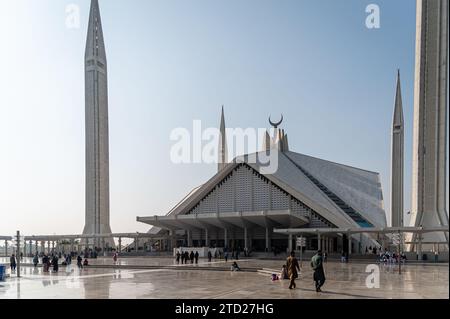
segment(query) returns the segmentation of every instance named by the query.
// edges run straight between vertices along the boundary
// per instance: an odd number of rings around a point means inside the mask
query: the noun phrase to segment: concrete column
[[[119,237],[118,242],[118,248],[119,254],[121,252],[122,248],[122,239],[123,238]]]
[[[71,246],[70,251],[71,253],[74,252],[74,241],[72,238],[71,242]]]
[[[226,229],[224,229],[224,248],[227,247],[228,249],[228,230]]]
[[[32,242],[30,239],[29,244],[29,255],[30,257],[33,256],[32,247]]]
[[[289,234],[288,239],[288,247],[289,253],[293,251],[292,242],[293,237],[292,234]]]
[[[269,233],[269,229],[267,226],[265,230],[266,231],[265,236],[265,240],[266,238],[265,243],[266,241],[265,247],[266,245],[266,251],[268,252],[270,249],[270,244]]]
[[[244,248],[248,248],[248,232],[247,227],[244,227]]]
[[[135,253],[138,253],[139,246],[138,245],[138,238],[136,238],[134,239],[135,245]]]
[[[51,252],[51,250],[50,245],[51,245],[50,241],[47,241],[47,244],[48,254],[52,253]]]
[[[205,229],[205,246],[208,247],[209,247],[209,238],[208,229]]]
[[[423,260],[422,245],[422,234],[419,234],[418,239],[417,252],[418,256],[418,260]]]
[[[348,236],[348,255],[350,256],[352,253],[352,237],[350,233],[346,236]]]
[[[101,247],[103,254],[105,251],[105,238],[102,238],[101,241],[102,246]]]
[[[362,245],[363,239],[363,235],[364,234],[360,233],[360,239],[358,245],[358,253],[361,254],[363,253],[363,249]]]
[[[41,253],[45,253],[45,241],[41,241]]]
[[[8,242],[9,241],[5,240],[5,257],[9,256],[8,255]]]
[[[322,246],[321,237],[320,232],[317,237],[318,239],[318,250],[321,250],[322,248]]]
[[[38,241],[35,241],[35,252],[38,252]]]
[[[187,231],[188,239],[188,247],[192,247],[193,246],[192,235],[192,231],[190,230]]]

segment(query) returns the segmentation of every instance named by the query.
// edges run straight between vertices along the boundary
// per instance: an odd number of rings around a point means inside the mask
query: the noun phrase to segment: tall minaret
[[[417,0],[416,55],[414,107],[413,172],[411,225],[427,227],[448,225],[448,216],[446,208],[446,180],[447,176],[446,167],[448,116],[447,98],[448,80],[447,76],[448,60],[448,0]],[[423,234],[423,242],[447,242],[446,248],[448,249],[448,234],[438,233]],[[434,245],[428,245],[426,249]]]
[[[400,79],[400,71],[398,71],[397,78],[397,84],[394,108],[392,135],[391,183],[391,223],[392,227],[403,227],[404,201],[404,120],[402,102]]]
[[[220,125],[219,148],[218,161],[218,172],[219,172],[224,169],[228,162],[228,152],[227,147],[226,132],[226,128],[224,112],[224,107],[222,106],[221,118]]]
[[[111,233],[110,224],[109,197],[109,144],[108,121],[108,97],[107,74],[107,61],[100,14],[98,0],[92,0],[91,4],[87,38],[85,56],[85,107],[86,129],[86,206],[85,226],[82,234],[96,234]],[[101,241],[97,240],[93,244],[99,246]],[[113,240],[106,241],[110,246],[113,245]]]

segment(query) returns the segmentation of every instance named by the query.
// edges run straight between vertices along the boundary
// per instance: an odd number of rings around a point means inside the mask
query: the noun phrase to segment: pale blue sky
[[[177,127],[191,128],[193,119],[202,120],[205,126],[219,126],[220,105],[224,105],[228,127],[266,127],[268,115],[283,113],[291,150],[381,173],[386,208],[389,219],[390,140],[396,69],[401,68],[406,132],[406,159],[405,168],[406,210],[410,205],[412,123],[415,36],[415,1],[315,0],[294,1],[254,0],[243,1],[169,0],[100,0],[109,71],[111,225],[114,232],[145,231],[149,228],[135,221],[136,216],[164,214],[191,189],[206,181],[215,171],[216,165],[175,165],[170,162],[170,132]],[[84,52],[89,4],[89,0],[0,0],[0,36],[2,43],[0,54],[0,148],[0,234],[10,234],[18,229],[26,234],[81,233],[84,223]],[[370,30],[365,27],[365,8],[370,3],[379,4],[381,11],[381,29]],[[79,29],[67,29],[65,7],[72,3],[80,6],[81,24]]]

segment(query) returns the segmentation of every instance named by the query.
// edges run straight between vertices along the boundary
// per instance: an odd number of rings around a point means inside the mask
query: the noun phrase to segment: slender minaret
[[[448,80],[447,76],[448,60],[448,0],[417,0],[416,47],[414,110],[413,170],[411,225],[428,227],[448,225],[448,216],[446,206],[446,175],[448,114],[447,99]],[[447,242],[447,245],[440,245],[448,248],[448,234],[438,233],[428,233],[423,235],[422,242]],[[431,244],[422,249],[437,247]]]
[[[391,174],[391,223],[392,227],[403,227],[404,201],[404,120],[402,102],[400,79],[400,71],[398,71],[397,78],[397,84],[394,108],[392,133]]]
[[[228,162],[227,140],[226,139],[226,127],[225,122],[224,107],[222,106],[221,118],[220,127],[219,146],[218,163],[218,172],[219,172],[224,169]]]
[[[100,14],[98,0],[92,0],[91,4],[85,55],[85,108],[86,130],[86,208],[85,225],[83,235],[111,233],[110,224],[109,197],[109,145],[108,122],[108,97],[107,74],[107,61]],[[100,247],[100,239],[90,243]],[[112,239],[106,241],[110,246],[114,244]]]

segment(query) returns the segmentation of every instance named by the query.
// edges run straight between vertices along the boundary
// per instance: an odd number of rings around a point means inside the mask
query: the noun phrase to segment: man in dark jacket
[[[211,251],[208,251],[208,262],[211,262],[212,260],[212,255]]]
[[[53,270],[54,272],[58,272],[59,268],[58,262],[58,258],[57,255],[54,255],[52,261]]]
[[[15,271],[17,266],[16,262],[16,258],[14,254],[12,254],[12,256],[10,258],[10,267],[12,272],[14,272]]]
[[[195,264],[198,264],[199,254],[197,250],[194,256],[195,260]]]
[[[316,290],[316,292],[321,292],[321,288],[324,284],[326,279],[325,276],[323,266],[322,250],[318,250],[317,254],[311,258],[311,267],[313,268],[314,272],[313,278],[315,282]]]
[[[192,265],[194,262],[195,255],[193,251],[191,251],[190,256],[190,260]]]

